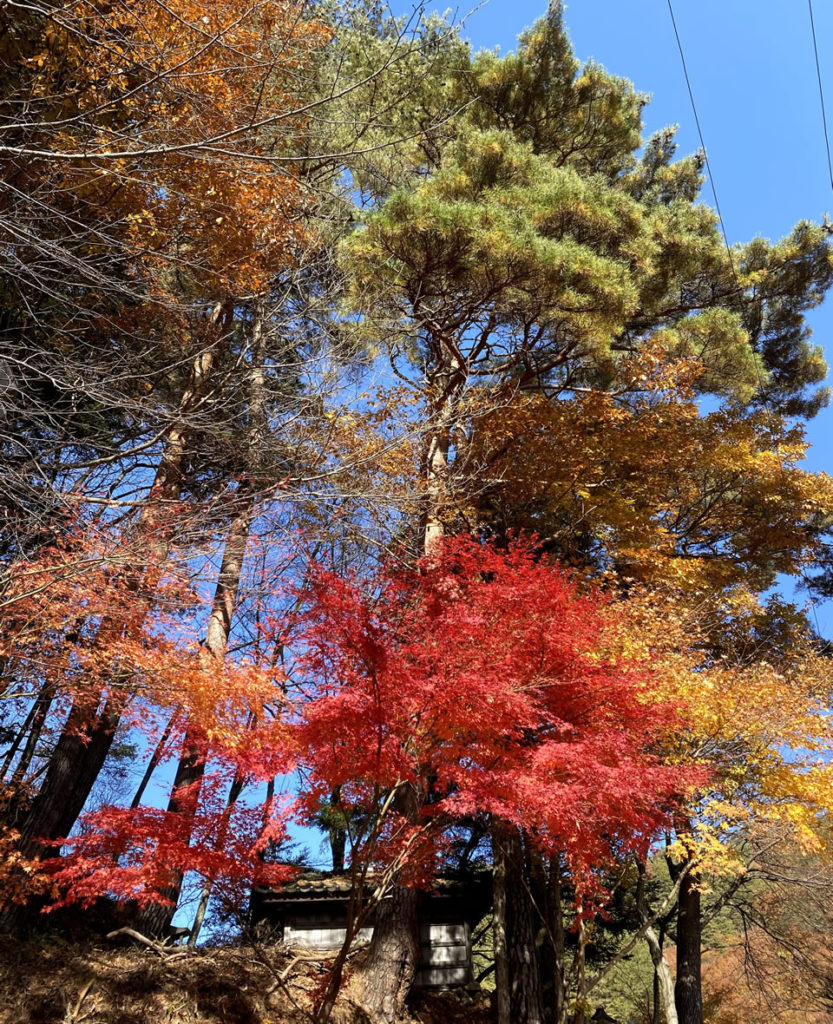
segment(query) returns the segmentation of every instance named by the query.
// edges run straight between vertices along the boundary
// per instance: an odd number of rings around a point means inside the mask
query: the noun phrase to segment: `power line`
[[[704,159],[715,204],[716,211],[735,284],[740,293],[743,289],[738,274],[720,206],[713,172],[710,164],[700,121],[698,114],[681,40],[677,25],[671,0],[667,0],[668,7],[682,65],[686,85]],[[757,354],[753,350],[753,363],[758,383],[759,393],[764,394],[765,384]]]
[[[831,149],[826,114],[820,66],[812,0],[808,0],[809,12],[815,62],[817,74],[820,102],[829,176],[830,180],[831,188],[833,188],[833,160],[831,160]]]
[[[708,175],[723,238],[736,284],[741,287],[739,281],[720,206],[713,173],[711,168],[693,93],[682,44],[671,0],[667,0],[668,7],[680,57],[691,106]],[[812,0],[808,0],[809,5],[820,97],[831,184],[833,188],[833,164],[827,126],[813,15]],[[811,599],[810,606],[815,621],[817,634],[821,639],[822,635],[817,609],[817,599]],[[764,382],[758,360],[754,358],[754,364],[760,390],[763,392]],[[801,571],[797,574],[806,585],[810,582],[805,572]],[[786,470],[782,461],[780,468],[782,479],[786,476]]]
[[[833,189],[833,160],[831,160],[831,149],[826,114],[822,81],[820,66],[812,0],[808,0],[808,4],[812,37],[814,55],[817,77],[828,168],[830,183]],[[814,598],[810,602],[816,626],[816,633],[819,638],[823,639],[817,608],[818,600]],[[809,588],[810,582],[805,572],[801,572],[801,581]]]
[[[722,234],[736,282],[737,278],[733,258],[717,193],[714,175],[712,171],[696,106],[683,49],[672,5],[672,0],[667,0],[668,7],[680,57],[691,106],[708,175]]]

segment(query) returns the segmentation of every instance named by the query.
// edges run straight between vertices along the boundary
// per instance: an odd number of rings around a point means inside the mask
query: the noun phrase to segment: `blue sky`
[[[820,220],[825,213],[833,214],[833,190],[828,169],[809,12],[808,0],[673,0],[673,7],[721,209],[730,243],[743,242],[757,236],[773,239],[786,235],[800,219]],[[574,0],[565,4],[565,22],[578,59],[596,61],[650,95],[651,101],[645,112],[646,135],[669,124],[677,124],[680,155],[698,150],[700,144],[666,0]],[[518,34],[546,11],[546,0],[488,0],[479,6],[451,8],[464,23],[463,34],[476,49],[499,47],[501,54],[514,50]],[[833,2],[814,0],[814,17],[829,125],[833,142]],[[833,473],[833,406],[822,412],[806,429],[811,445],[806,468]],[[809,317],[816,342],[824,347],[833,365],[833,295]],[[833,636],[833,608],[830,603],[815,610],[823,634]],[[703,199],[714,206],[709,185],[704,186]],[[393,9],[406,12],[410,5],[398,0]],[[442,13],[448,6],[441,3],[428,5]]]
[[[746,241],[758,235],[773,239],[786,234],[799,219],[819,220],[828,211],[833,218],[833,195],[827,163],[807,0],[672,0],[717,192],[730,243]],[[593,59],[652,97],[645,111],[646,135],[669,124],[677,124],[680,155],[696,150],[700,146],[666,0],[574,0],[566,5],[565,20],[576,54],[582,61]],[[515,48],[517,35],[545,12],[547,0],[488,0],[466,17],[463,32],[475,49],[498,47],[503,54]],[[814,16],[830,127],[833,132],[833,2],[814,0]],[[826,409],[807,427],[812,446],[807,468],[833,473],[833,408]],[[833,365],[833,294],[825,305],[811,315],[810,324]],[[313,861],[326,866],[329,857],[318,845],[320,836],[300,827],[292,832],[309,845]],[[833,637],[833,602],[817,607],[817,621],[824,635]],[[412,8],[408,0],[391,0],[394,11],[404,14]],[[441,2],[427,5],[443,14],[449,5]],[[456,7],[457,21],[473,8]],[[712,206],[713,200],[708,184],[702,196]]]

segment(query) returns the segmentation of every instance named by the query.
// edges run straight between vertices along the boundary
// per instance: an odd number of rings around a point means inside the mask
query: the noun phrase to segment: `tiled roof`
[[[288,900],[347,900],[352,890],[353,880],[349,872],[341,873],[307,871],[297,874],[294,879],[279,889],[256,887],[254,891],[259,898],[270,903]],[[448,875],[437,877],[432,883],[430,892],[435,895],[458,895],[484,885],[491,880],[487,873],[479,872],[475,875],[462,878]],[[365,890],[368,894],[375,887],[378,877],[375,873],[368,873],[365,882]]]

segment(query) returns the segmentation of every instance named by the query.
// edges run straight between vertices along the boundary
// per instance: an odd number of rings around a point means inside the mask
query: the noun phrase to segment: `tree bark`
[[[467,375],[459,350],[453,340],[437,329],[432,332],[437,364],[426,387],[431,397],[429,431],[427,435],[424,459],[424,472],[426,484],[426,497],[422,528],[423,551],[426,555],[445,536],[450,497],[449,486],[449,456],[459,400],[466,382]]]
[[[701,984],[701,900],[698,886],[700,874],[690,869],[682,879],[679,894],[677,929],[677,968],[674,998],[679,1024],[703,1024],[703,1014]]]
[[[495,822],[492,831],[493,871],[493,941],[495,964],[495,975],[497,1010],[497,1024],[511,1024],[509,959],[508,950],[507,921],[507,877],[508,855],[504,825]]]
[[[382,900],[377,912],[367,966],[362,983],[362,1002],[375,1024],[393,1024],[402,1017],[405,1003],[419,964],[418,906],[419,894],[416,889],[394,884],[388,897]]]
[[[53,841],[67,836],[81,812],[110,751],[127,697],[125,693],[115,690],[104,697],[104,703],[91,725],[88,705],[76,702],[73,706],[49,763],[43,783],[21,828],[20,851],[27,858],[57,855],[60,846]]]
[[[429,436],[425,460],[428,495],[428,510],[425,517],[424,532],[424,549],[427,554],[443,537],[445,532],[443,501],[445,494],[449,452],[448,432],[442,428]]]
[[[562,866],[560,854],[554,854],[549,857],[548,874],[544,905],[546,910],[549,933],[543,947],[549,951],[542,962],[542,989],[551,978],[552,988],[551,999],[547,999],[547,992],[543,991],[545,1017],[556,1024],[566,1024],[567,1016],[566,985],[566,962],[564,918],[562,904]]]
[[[515,827],[505,826],[502,845],[505,859],[506,911],[506,931],[509,986],[509,1018],[512,1024],[544,1024],[543,1002],[537,938],[544,922],[533,902],[530,884],[529,863],[521,833]]]
[[[675,995],[674,982],[670,968],[663,954],[663,942],[664,934],[661,928],[659,934],[652,928],[648,928],[645,933],[645,937],[654,967],[654,1020],[659,1024],[663,1019],[665,1024],[679,1024],[675,1003]]]
[[[418,920],[419,893],[416,889],[400,884],[393,884],[388,896],[383,898],[377,910],[372,939],[366,962],[357,980],[358,1000],[374,1024],[395,1024],[403,1015],[404,1006],[419,964],[420,950]],[[402,784],[393,802],[393,809],[412,825],[417,823],[424,796],[413,783]]]
[[[55,841],[68,835],[87,801],[110,750],[128,698],[124,680],[116,675],[111,686],[101,694],[99,709],[91,715],[89,701],[75,701],[50,759],[43,783],[21,826],[20,848],[26,857],[39,857],[57,852]],[[172,527],[168,505],[179,496],[189,433],[189,416],[202,402],[224,325],[232,311],[229,304],[217,303],[208,325],[210,342],[194,360],[188,385],[181,398],[176,422],[170,428],[152,486],[140,515],[138,533],[144,557],[126,580],[126,585],[137,594],[154,589],[154,576],[161,571],[170,541]],[[106,620],[99,628],[99,637],[112,638],[125,624]],[[140,610],[135,619],[140,623],[146,613]]]

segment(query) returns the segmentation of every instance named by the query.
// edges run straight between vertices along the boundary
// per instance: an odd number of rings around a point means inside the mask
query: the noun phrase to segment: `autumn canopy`
[[[673,129],[642,139],[643,97],[626,81],[574,58],[557,1],[507,55],[471,52],[454,26],[433,14],[398,20],[371,0],[46,2],[0,12],[0,677],[0,924],[6,935],[37,933],[52,921],[118,903],[151,948],[179,916],[194,947],[203,928],[249,930],[250,887],[290,884],[305,857],[351,880],[347,929],[308,1007],[316,1023],[351,1005],[379,1024],[404,1020],[419,958],[419,899],[441,877],[489,877],[493,911],[476,945],[497,1024],[585,1023],[645,953],[653,1022],[703,1024],[710,998],[736,1005],[719,982],[729,960],[709,956],[705,924],[761,929],[747,944],[773,958],[801,948],[803,971],[822,972],[809,926],[786,914],[775,858],[801,880],[801,900],[829,870],[832,769],[829,650],[802,609],[775,590],[786,579],[829,595],[833,480],[805,469],[803,423],[827,403],[824,360],[803,319],[833,282],[833,259],[825,227],[804,220],[785,239],[726,248],[714,212],[701,201],[702,155],[677,158]],[[357,961],[352,946],[370,921],[374,939]]]

